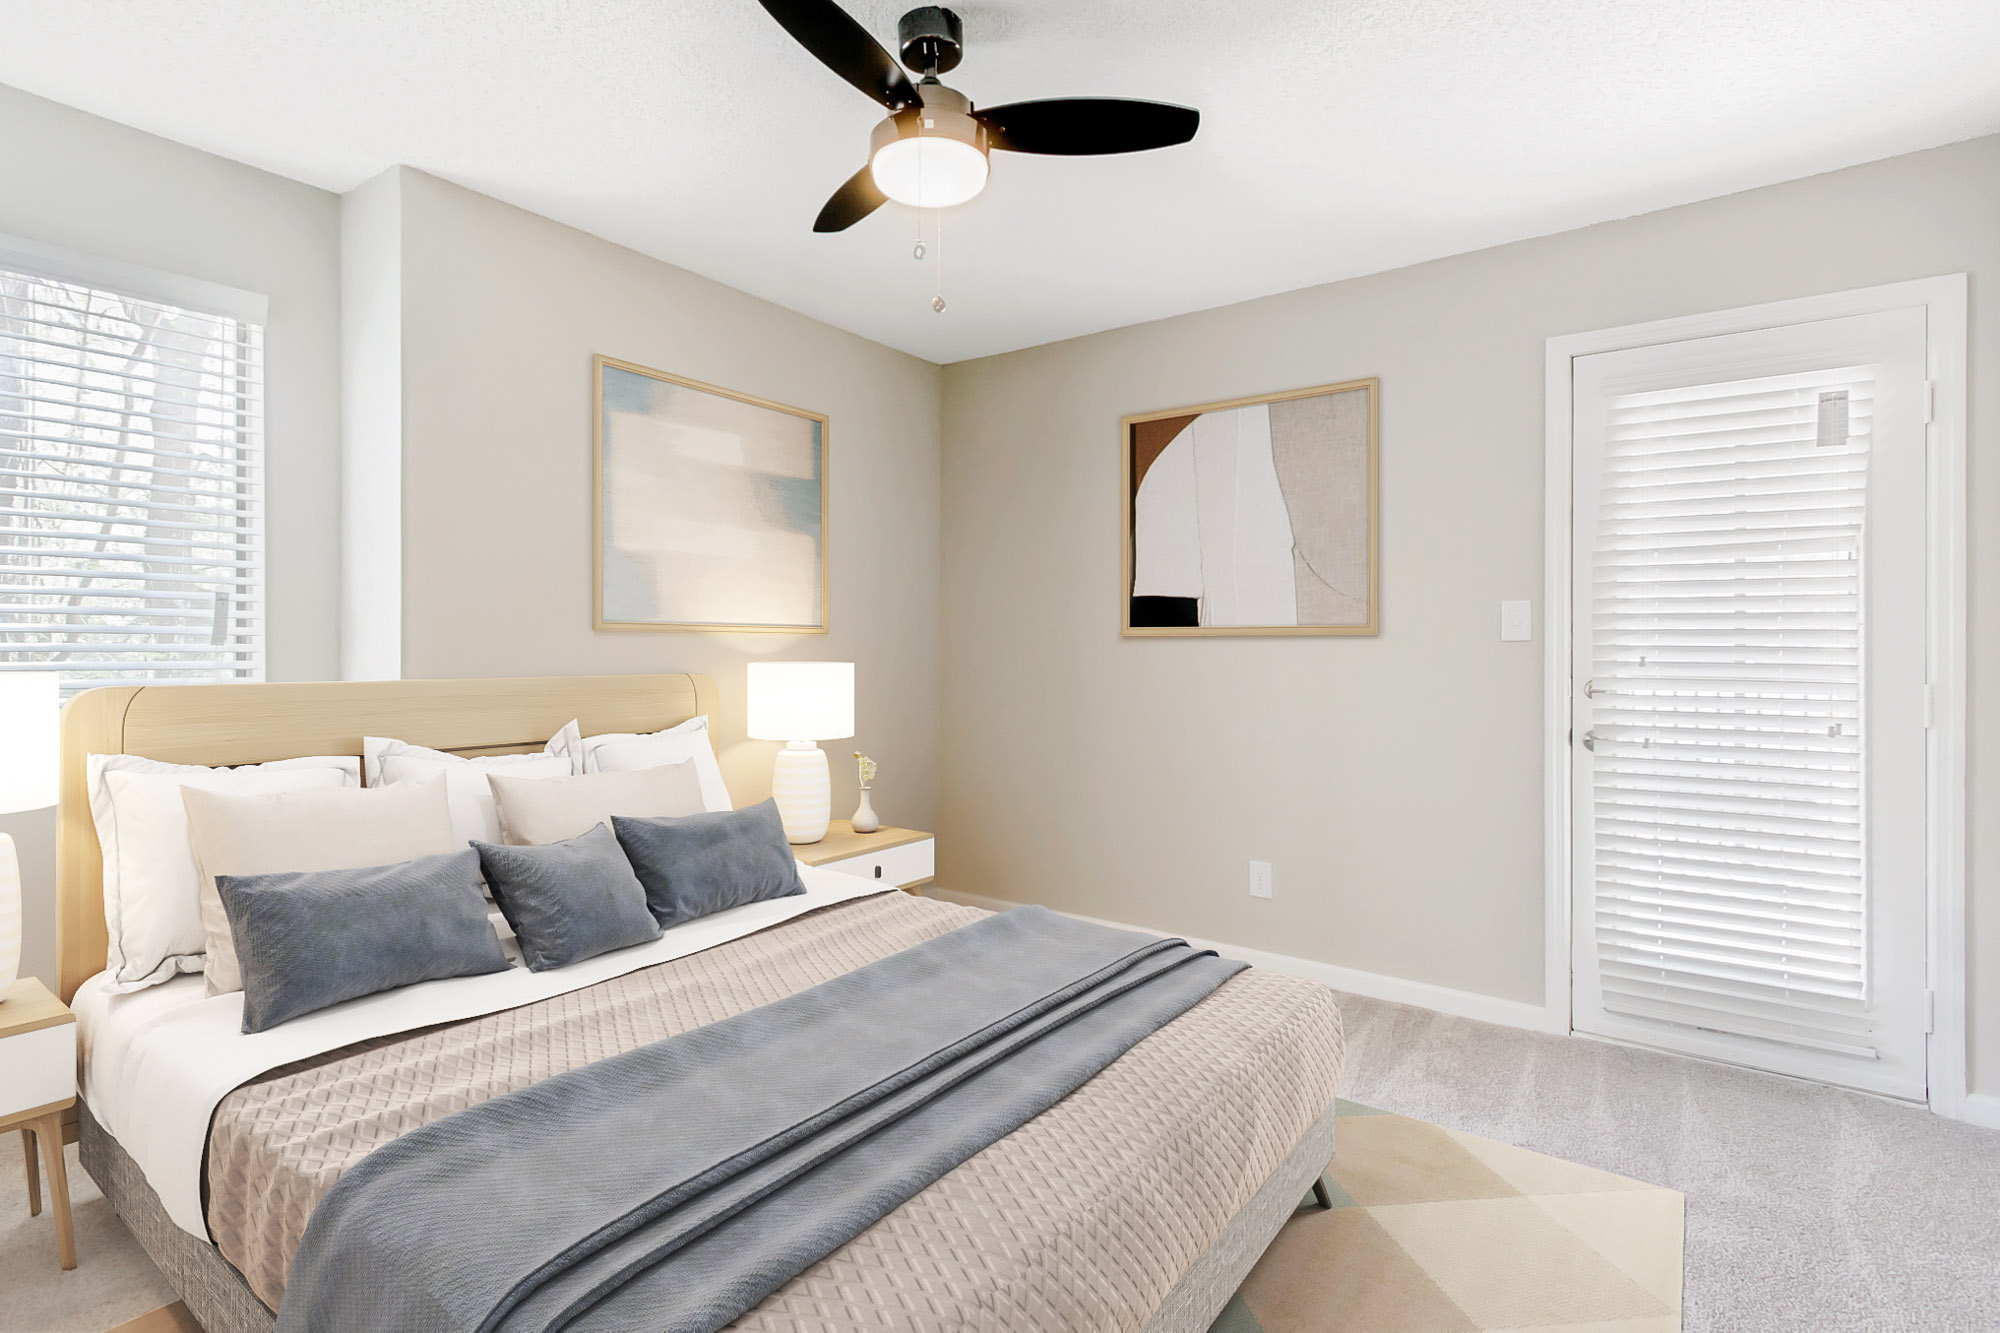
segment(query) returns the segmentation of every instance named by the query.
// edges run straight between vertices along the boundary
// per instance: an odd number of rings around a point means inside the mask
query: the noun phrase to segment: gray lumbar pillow
[[[643,887],[653,915],[663,928],[746,903],[799,894],[805,891],[774,800],[741,810],[659,818],[613,817],[612,827]]]
[[[647,896],[611,829],[600,823],[583,834],[561,841],[529,846],[498,845],[472,841],[498,905],[515,932],[528,967],[535,971],[564,966],[602,953],[659,938],[662,929],[648,908]]]
[[[423,857],[393,865],[340,870],[216,876],[216,886],[236,943],[244,994],[242,1032],[255,1033],[339,1002],[427,980],[495,972],[510,967],[487,915],[476,854],[469,850]]]

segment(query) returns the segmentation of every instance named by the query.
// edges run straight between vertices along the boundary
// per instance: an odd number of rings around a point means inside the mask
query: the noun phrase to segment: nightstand
[[[76,1260],[64,1155],[63,1114],[74,1104],[77,1053],[75,1015],[36,979],[27,976],[0,993],[0,1133],[18,1128],[23,1142],[31,1216],[40,1214],[41,1204],[35,1145],[39,1140],[52,1199],[61,1268],[75,1269]]]
[[[793,846],[794,857],[806,864],[889,883],[915,894],[935,879],[935,841],[933,833],[886,826],[870,834],[855,833],[847,820],[833,820],[821,842]]]

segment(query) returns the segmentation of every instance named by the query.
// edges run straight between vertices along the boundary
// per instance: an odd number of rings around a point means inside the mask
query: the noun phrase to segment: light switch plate
[[[1501,602],[1500,639],[1507,642],[1526,641],[1532,639],[1532,603],[1526,599]]]

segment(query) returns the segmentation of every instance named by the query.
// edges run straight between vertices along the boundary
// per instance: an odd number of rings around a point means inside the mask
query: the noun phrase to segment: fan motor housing
[[[897,139],[922,136],[957,139],[985,153],[990,149],[986,127],[971,115],[971,103],[963,94],[942,84],[927,83],[918,86],[923,105],[896,112],[877,123],[871,135],[870,158],[884,145]]]
[[[925,75],[946,73],[958,66],[963,55],[963,27],[960,18],[951,10],[938,6],[924,6],[906,12],[897,23],[901,61],[912,71]]]

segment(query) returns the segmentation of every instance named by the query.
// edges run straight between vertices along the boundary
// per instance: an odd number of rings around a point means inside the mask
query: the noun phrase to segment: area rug
[[[1345,1101],[1339,1104],[1335,1157],[1324,1178],[1334,1207],[1304,1201],[1213,1326],[1213,1333],[1680,1333],[1684,1199],[1674,1191]]]

